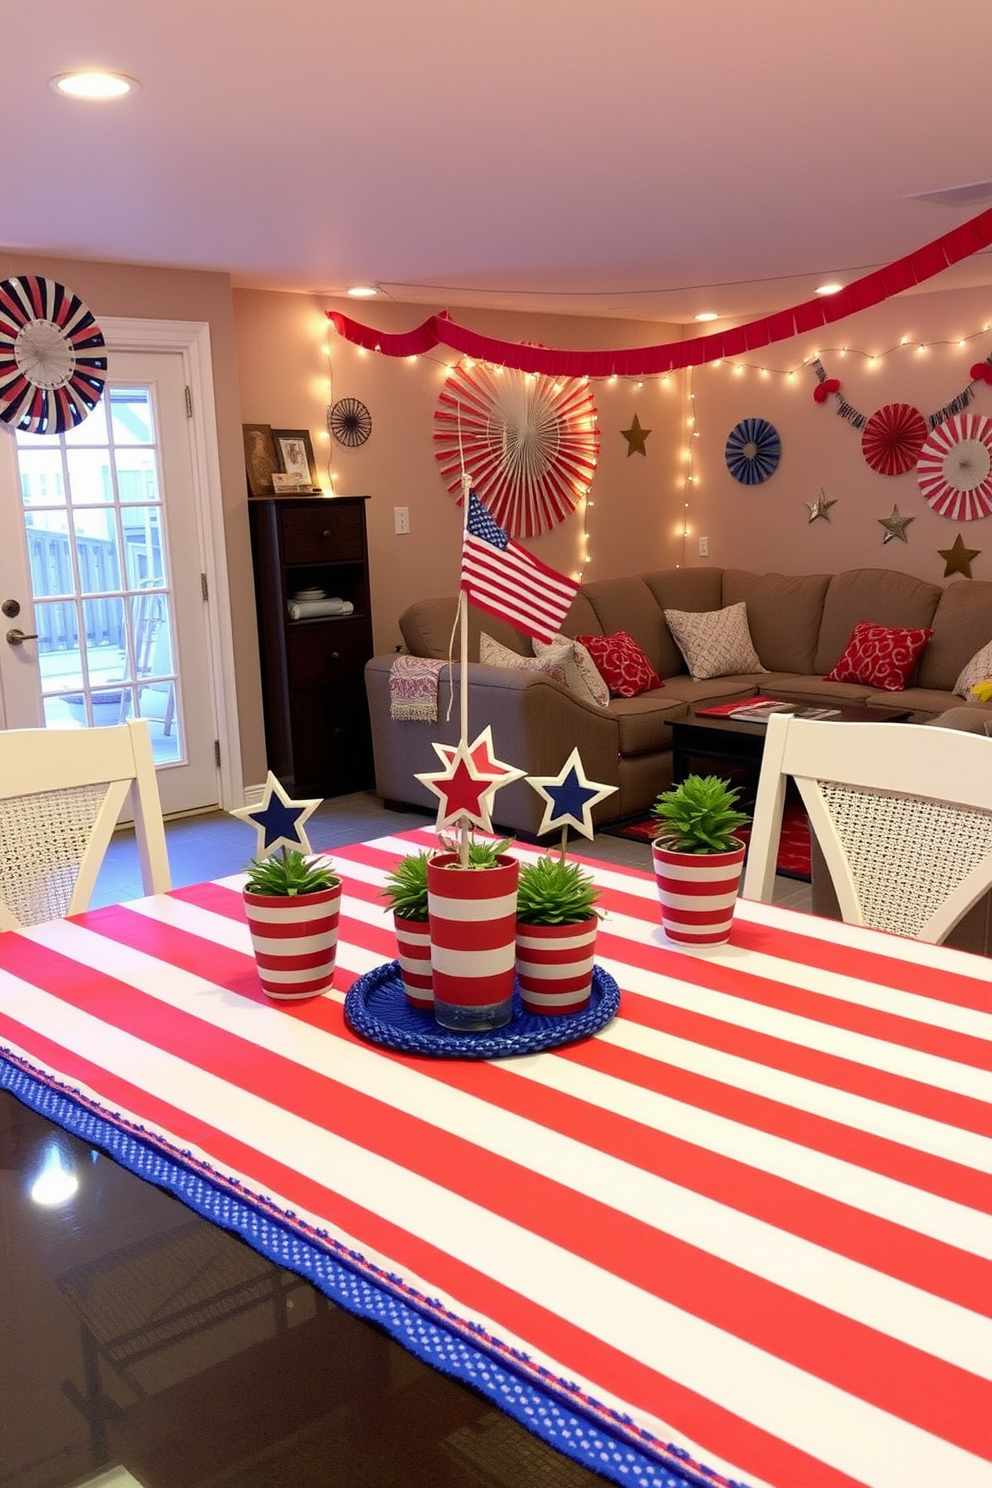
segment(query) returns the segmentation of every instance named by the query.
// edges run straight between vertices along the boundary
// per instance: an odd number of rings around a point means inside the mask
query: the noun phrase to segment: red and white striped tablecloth
[[[596,959],[621,985],[622,1014],[597,1037],[553,1053],[486,1063],[424,1060],[375,1049],[354,1038],[343,1021],[342,996],[354,978],[396,954],[378,888],[399,853],[435,840],[427,830],[334,851],[345,885],[335,995],[293,1008],[269,1006],[259,992],[236,877],[0,937],[0,1045],[240,1180],[617,1409],[731,1477],[777,1488],[990,1488],[992,1477],[992,964],[982,959],[742,901],[730,945],[704,953],[666,944],[649,876],[593,864],[606,910]]]

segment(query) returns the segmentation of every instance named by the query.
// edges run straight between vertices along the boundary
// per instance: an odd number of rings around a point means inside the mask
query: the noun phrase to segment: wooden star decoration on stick
[[[538,837],[558,826],[566,830],[570,824],[589,839],[594,837],[591,813],[594,806],[617,790],[615,786],[601,784],[587,780],[577,746],[572,751],[558,775],[546,777],[528,776],[528,782],[547,803],[543,819],[537,831]]]
[[[477,774],[490,782],[483,796],[485,808],[491,814],[496,791],[502,787],[524,777],[526,772],[496,759],[491,726],[485,728],[474,741],[466,746],[468,755]],[[434,741],[432,746],[442,763],[450,768],[453,764],[458,746]]]
[[[418,773],[414,776],[439,798],[440,803],[437,819],[438,830],[462,822],[479,827],[486,832],[492,832],[491,810],[495,793],[501,786],[521,777],[524,773],[493,758],[491,751],[491,735],[483,734],[471,746],[463,739],[455,746],[434,744],[435,749],[445,766],[439,771]]]
[[[836,499],[828,499],[822,487],[814,501],[804,503],[807,507],[810,514],[808,519],[809,523],[821,518],[829,522],[829,508],[836,503]]]
[[[636,452],[646,457],[646,440],[652,431],[641,427],[637,413],[635,413],[632,420],[632,424],[630,428],[621,432],[628,443],[627,457]]]
[[[277,778],[269,771],[260,805],[232,810],[229,814],[254,825],[258,833],[258,844],[255,856],[260,859],[269,856],[281,847],[296,849],[308,855],[312,850],[303,825],[321,803],[320,799],[292,801]]]
[[[938,550],[939,555],[945,560],[944,578],[958,573],[967,578],[971,579],[971,561],[980,554],[981,550],[973,550],[966,547],[960,533],[958,533],[951,548],[944,550]]]
[[[899,513],[898,505],[894,505],[892,512],[889,517],[875,519],[884,527],[883,546],[895,538],[908,543],[905,530],[909,523],[916,519],[912,516],[904,516]]]

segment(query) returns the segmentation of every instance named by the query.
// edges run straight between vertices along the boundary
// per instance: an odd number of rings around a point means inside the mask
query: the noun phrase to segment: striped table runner
[[[294,1008],[270,1006],[259,992],[236,877],[0,937],[0,1046],[272,1201],[464,1321],[485,1347],[491,1336],[528,1356],[531,1370],[571,1384],[573,1399],[625,1417],[627,1434],[677,1443],[713,1476],[777,1488],[991,1487],[992,1481],[992,964],[982,959],[742,901],[730,945],[703,953],[666,944],[649,875],[592,864],[606,910],[596,958],[622,987],[622,1014],[596,1038],[556,1052],[492,1063],[428,1061],[364,1046],[344,1025],[342,996],[354,978],[396,954],[390,923],[376,892],[399,853],[436,840],[427,830],[334,851],[345,884],[335,994]],[[617,1481],[664,1484],[661,1476],[594,1463]]]

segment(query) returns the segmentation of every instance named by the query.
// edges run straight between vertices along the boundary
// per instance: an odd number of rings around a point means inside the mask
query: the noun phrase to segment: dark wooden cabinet
[[[250,498],[249,511],[256,596],[268,766],[283,784],[300,795],[334,796],[371,786],[374,776],[363,666],[373,653],[364,497],[300,497]],[[334,599],[346,601],[353,607],[347,615],[316,615],[313,608]],[[290,606],[301,601],[303,614],[295,619]]]

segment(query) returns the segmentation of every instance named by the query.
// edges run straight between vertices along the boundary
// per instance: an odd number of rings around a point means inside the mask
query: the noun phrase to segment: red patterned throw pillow
[[[663,687],[664,683],[658,676],[642,649],[626,631],[620,631],[607,636],[581,635],[574,638],[587,648],[600,674],[607,684],[612,696],[630,698],[650,690]]]
[[[931,628],[893,628],[862,622],[855,626],[845,651],[825,680],[862,684],[889,691],[902,691],[933,633]]]

